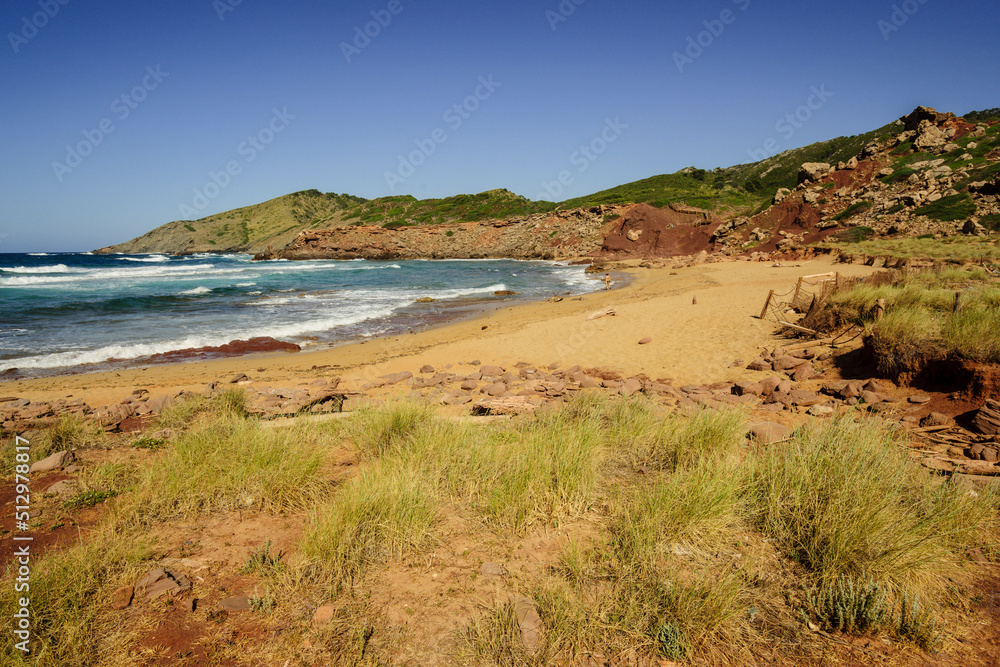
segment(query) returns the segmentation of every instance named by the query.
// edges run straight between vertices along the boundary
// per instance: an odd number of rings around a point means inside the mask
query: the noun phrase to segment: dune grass
[[[442,518],[460,516],[483,542],[509,554],[530,531],[585,524],[591,529],[567,541],[558,563],[504,579],[512,594],[483,601],[485,611],[470,620],[450,660],[475,665],[572,664],[589,652],[612,662],[624,659],[752,663],[755,650],[780,638],[768,632],[805,612],[834,630],[846,590],[855,610],[850,632],[888,632],[927,648],[934,644],[936,611],[949,597],[949,587],[966,581],[965,550],[996,542],[998,500],[990,493],[971,494],[909,462],[899,433],[874,421],[838,420],[798,432],[788,441],[768,447],[749,447],[744,437],[748,415],[738,409],[667,414],[647,399],[585,394],[563,406],[518,419],[477,424],[439,419],[426,404],[402,402],[363,412],[333,426],[305,422],[270,430],[241,415],[239,400],[203,401],[184,432],[143,457],[147,467],[107,463],[88,472],[84,489],[114,491],[103,527],[84,544],[53,552],[40,560],[32,581],[39,651],[29,664],[106,664],[108,652],[127,660],[130,637],[106,610],[111,590],[135,580],[152,555],[141,537],[158,523],[234,510],[275,514],[302,512],[305,535],[283,560],[264,544],[237,565],[264,583],[253,595],[261,615],[286,607],[304,595],[333,600],[344,616],[315,635],[358,663],[378,664],[367,647],[380,630],[369,609],[362,620],[351,616],[376,567],[443,547]],[[541,616],[545,631],[536,654],[521,645],[515,597],[524,596]],[[323,474],[330,446],[355,448],[361,464],[335,484]],[[13,608],[9,571],[0,591],[2,608]],[[884,593],[884,607],[869,603]]]
[[[313,510],[303,547],[304,553],[318,564],[321,578],[328,578],[337,584],[349,583],[370,566],[412,551],[418,551],[431,541],[431,530],[438,513],[438,504],[416,471],[401,469],[386,462],[379,462],[350,481],[327,502]]]
[[[941,479],[929,477],[907,458],[903,436],[884,424],[870,420],[855,422],[844,419],[798,431],[784,446],[767,449],[747,462],[747,501],[753,526],[779,542],[813,573],[818,582],[829,583],[843,576],[887,585],[893,592],[916,591],[925,599],[940,593],[955,572],[965,546],[979,542],[980,531],[996,528],[996,498],[989,494],[976,497]]]
[[[861,285],[833,294],[828,302],[838,321],[855,323],[866,327],[867,339],[881,371],[893,377],[913,369],[928,358],[953,356],[981,362],[1000,363],[1000,282],[984,269],[977,267],[954,268],[903,275],[893,283],[876,286]],[[873,309],[878,299],[884,299],[886,306],[885,317],[875,322]]]
[[[263,428],[255,422],[222,417],[219,421],[179,436],[156,464],[142,471],[131,497],[133,504],[126,510],[144,522],[157,521],[180,517],[189,517],[208,512],[250,509],[274,513],[302,509],[314,503],[331,486],[318,475],[325,456],[318,443],[300,429],[280,430]]]
[[[152,555],[147,542],[108,528],[90,536],[87,541],[32,561],[29,590],[18,592],[9,578],[0,589],[0,609],[8,611],[6,625],[11,623],[10,615],[19,608],[18,597],[30,597],[31,627],[30,656],[16,649],[14,637],[9,631],[0,649],[0,662],[6,665],[30,665],[34,667],[50,667],[130,664],[127,647],[133,637],[109,611],[111,594],[116,588],[139,577],[140,564]]]

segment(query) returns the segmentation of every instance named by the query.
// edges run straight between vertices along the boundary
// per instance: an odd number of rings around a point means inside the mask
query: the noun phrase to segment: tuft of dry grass
[[[889,426],[873,420],[852,421],[843,419],[799,431],[786,443],[762,451],[747,464],[747,504],[753,524],[765,534],[779,540],[785,549],[808,568],[819,582],[829,584],[841,576],[885,585],[896,594],[908,589],[928,600],[945,590],[948,578],[959,576],[963,550],[981,542],[983,532],[997,529],[997,498],[991,494],[973,495],[946,481],[928,476],[908,458],[901,435]]]

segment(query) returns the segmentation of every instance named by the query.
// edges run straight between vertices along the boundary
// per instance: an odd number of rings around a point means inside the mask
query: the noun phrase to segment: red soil
[[[608,232],[597,257],[605,259],[626,259],[681,256],[695,254],[714,249],[710,239],[719,224],[709,212],[677,206],[662,210],[646,204],[638,204],[629,209],[612,227]],[[635,239],[628,238],[630,231]]]

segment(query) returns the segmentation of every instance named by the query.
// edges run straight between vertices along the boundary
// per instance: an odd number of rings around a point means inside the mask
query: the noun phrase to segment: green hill
[[[418,224],[433,224],[447,222],[463,222],[523,216],[554,210],[556,204],[548,202],[534,202],[504,189],[496,189],[473,195],[460,195],[439,199],[418,200],[410,195],[377,198],[363,202],[346,214],[345,220],[354,225],[380,225],[386,227],[394,227]]]
[[[282,247],[292,241],[301,230],[340,225],[347,210],[365,202],[364,198],[330,193],[323,194],[314,189],[289,194],[258,204],[228,211],[193,221],[176,221],[168,223],[130,241],[97,250],[98,253],[122,253],[260,252],[269,246]]]
[[[349,195],[307,190],[193,221],[177,221],[165,224],[136,239],[96,251],[137,253],[148,252],[260,252],[268,247],[281,248],[291,242],[299,231],[314,228],[332,228],[350,225],[378,225],[389,228],[413,225],[500,219],[605,204],[647,203],[661,208],[673,202],[726,213],[749,214],[766,208],[779,188],[795,188],[800,165],[809,162],[838,163],[857,155],[869,142],[897,133],[898,120],[867,133],[834,139],[783,152],[760,161],[709,170],[689,167],[672,174],[658,175],[559,203],[530,200],[504,189],[433,199],[420,200],[408,195],[366,199]],[[993,118],[996,109],[971,114]]]
[[[558,205],[560,209],[606,204],[646,203],[659,207],[672,203],[681,203],[711,210],[740,210],[755,209],[770,202],[778,188],[795,188],[800,165],[809,162],[821,162],[836,163],[857,155],[873,139],[882,138],[895,133],[895,122],[864,134],[833,139],[786,151],[758,162],[708,170],[689,167],[672,174],[661,175],[625,184],[586,196],[565,201]]]

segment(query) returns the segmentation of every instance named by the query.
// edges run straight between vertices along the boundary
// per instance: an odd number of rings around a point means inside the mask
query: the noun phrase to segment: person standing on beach
[[[606,291],[610,289],[611,281],[610,274],[606,274],[604,278],[605,287]]]

